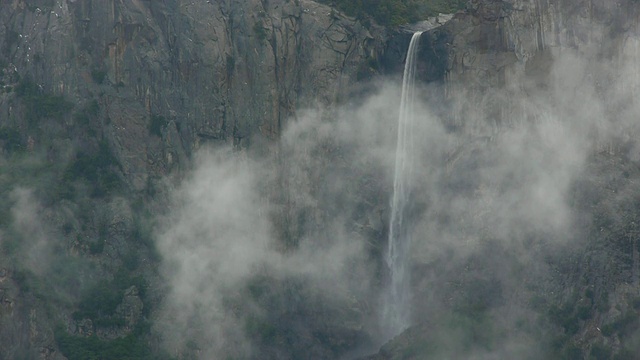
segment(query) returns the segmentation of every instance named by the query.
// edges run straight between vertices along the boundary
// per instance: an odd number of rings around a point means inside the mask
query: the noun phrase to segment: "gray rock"
[[[121,164],[124,175],[133,188],[139,190],[145,187],[149,175],[164,174],[204,142],[213,141],[229,142],[244,147],[255,138],[275,139],[297,108],[335,102],[348,90],[362,64],[381,50],[384,41],[380,33],[373,35],[359,23],[312,1],[244,1],[177,2],[173,1],[127,2],[109,0],[29,4],[23,1],[4,2],[0,7],[0,22],[5,25],[0,32],[0,48],[5,49],[4,83],[13,84],[15,76],[29,77],[45,91],[64,96],[72,102],[94,97],[100,105],[100,127]],[[148,131],[152,115],[164,119],[161,142]],[[5,112],[14,111],[12,96],[1,96],[0,107]],[[31,134],[37,143],[42,134]]]

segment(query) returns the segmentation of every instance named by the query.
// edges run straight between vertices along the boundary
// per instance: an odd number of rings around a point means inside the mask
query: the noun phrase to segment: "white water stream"
[[[410,230],[405,217],[405,211],[411,199],[411,181],[415,163],[414,159],[415,113],[415,100],[416,96],[415,85],[416,59],[419,40],[422,32],[415,32],[412,38],[407,53],[404,71],[401,102],[399,119],[393,194],[391,206],[391,215],[388,242],[387,263],[390,275],[390,281],[383,306],[382,326],[385,337],[390,338],[400,333],[410,325],[410,311],[409,264]]]

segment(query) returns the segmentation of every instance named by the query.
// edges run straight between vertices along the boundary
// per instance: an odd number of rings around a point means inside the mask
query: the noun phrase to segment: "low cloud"
[[[259,336],[273,336],[273,348],[288,349],[279,332],[288,326],[305,335],[320,323],[311,308],[326,310],[328,334],[359,330],[353,341],[374,345],[384,331],[379,326],[381,295],[388,277],[384,260],[394,166],[399,90],[397,84],[382,82],[368,98],[339,108],[301,112],[285,129],[275,154],[255,160],[251,152],[207,148],[198,153],[193,171],[174,193],[174,207],[158,234],[158,243],[165,260],[164,270],[170,291],[161,313],[164,323],[159,327],[173,353],[184,353],[189,347],[203,359],[219,354],[253,356],[266,346]],[[561,252],[583,235],[581,214],[576,213],[576,183],[589,173],[590,157],[602,151],[622,151],[624,156],[637,160],[638,144],[628,133],[636,128],[637,104],[629,94],[637,91],[639,75],[632,75],[637,41],[628,40],[616,61],[593,61],[568,50],[552,54],[553,64],[544,75],[546,84],[524,81],[482,96],[450,95],[446,105],[421,101],[416,111],[414,189],[409,213],[413,237],[411,256],[414,319],[418,322],[442,322],[441,330],[457,342],[469,340],[464,328],[453,326],[451,318],[436,315],[444,311],[466,314],[479,311],[485,319],[475,325],[492,327],[488,348],[474,350],[477,359],[517,357],[540,358],[543,338],[535,337],[555,326],[543,321],[524,327],[542,315],[529,305],[537,291],[553,291],[555,284],[544,285],[554,274],[548,257]],[[285,305],[306,309],[296,318],[278,305],[284,293],[270,297],[254,293],[255,278],[267,278],[272,291],[290,291],[293,279],[300,280],[304,289],[290,293]],[[319,356],[346,354],[346,350],[317,349]],[[255,328],[255,318],[265,320],[278,329]],[[448,117],[443,107],[455,109],[455,116]],[[270,317],[275,308],[282,320]],[[304,298],[304,294],[316,294],[316,299]],[[356,321],[352,329],[343,320]],[[348,312],[342,320],[338,308]],[[452,352],[452,358],[468,356]],[[323,346],[336,346],[330,339]]]
[[[35,196],[30,190],[23,188],[16,188],[11,193],[10,198],[14,203],[11,209],[13,237],[7,237],[7,241],[12,240],[14,243],[16,254],[20,259],[20,268],[30,271],[39,276],[46,275],[51,264],[55,243],[51,230],[46,226],[47,222],[42,220],[43,210]]]

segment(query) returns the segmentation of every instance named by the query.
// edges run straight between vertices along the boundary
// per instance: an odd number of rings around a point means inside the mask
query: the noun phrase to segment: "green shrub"
[[[18,152],[25,150],[25,146],[22,139],[20,132],[13,128],[0,128],[0,143],[3,147],[4,151],[10,154]]]
[[[113,281],[102,280],[89,290],[78,306],[79,310],[72,315],[75,320],[81,320],[87,318],[94,320],[98,320],[102,318],[114,316],[113,315],[117,307],[122,301],[124,290],[120,287],[114,287]]]
[[[35,125],[36,122],[44,118],[50,118],[59,120],[73,108],[73,104],[65,99],[63,96],[44,93],[40,87],[29,79],[25,78],[16,86],[15,91],[17,95],[21,98],[26,108],[26,115],[30,125]]]
[[[150,216],[146,210],[141,209],[135,213],[134,218],[133,230],[132,231],[131,238],[134,244],[140,245],[148,250],[148,255],[154,260],[160,260],[160,255],[153,237],[153,222]],[[125,259],[125,266],[132,265],[129,261]],[[139,263],[139,258],[135,260]]]
[[[564,360],[582,360],[584,359],[583,355],[583,351],[577,346],[573,344],[571,344],[566,347],[563,350],[561,354],[561,359]]]
[[[5,33],[4,51],[2,51],[8,55],[9,51],[16,45],[18,44],[20,38],[18,33],[17,32],[10,29],[8,29]],[[6,65],[2,67],[6,67]]]
[[[600,295],[596,301],[596,307],[599,312],[605,312],[609,310],[610,309],[610,305],[608,292],[604,291],[603,290],[600,294]]]
[[[75,161],[70,164],[65,171],[63,177],[63,183],[73,182],[74,180],[84,179],[91,183],[92,187],[91,197],[104,197],[123,187],[123,183],[116,170],[121,168],[117,159],[113,154],[108,144],[103,140],[99,145],[98,151],[94,154],[89,154],[81,153],[77,154]]]
[[[97,117],[100,107],[98,102],[94,99],[88,103],[79,111],[74,114],[74,120],[76,124],[80,126],[87,127],[91,124],[91,119]]]
[[[584,304],[577,307],[577,315],[580,320],[586,320],[591,318],[593,314],[591,306],[586,304]]]
[[[277,337],[278,333],[278,329],[276,326],[266,319],[263,319],[259,317],[250,315],[245,321],[245,331],[248,336],[253,339],[259,339],[266,343],[273,341]]]
[[[140,257],[138,253],[139,252],[134,251],[130,252],[129,252],[122,257],[123,266],[129,271],[133,271],[137,269],[140,263]]]
[[[150,123],[148,129],[150,134],[155,135],[159,137],[162,137],[162,130],[168,125],[168,121],[162,116],[158,115],[152,115],[150,121]]]
[[[91,76],[94,82],[99,85],[103,84],[106,77],[107,73],[105,70],[99,69],[92,69],[91,72]]]
[[[227,54],[226,59],[226,68],[227,74],[230,78],[231,77],[235,68],[235,58],[231,55]]]
[[[637,330],[640,323],[637,313],[630,311],[623,316],[612,323],[602,326],[601,331],[603,335],[608,337],[616,334],[621,337],[624,337],[632,333]]]
[[[637,360],[637,349],[636,351],[627,349],[621,349],[618,354],[615,355],[613,359],[616,360]]]
[[[421,341],[417,341],[412,343],[407,347],[403,349],[401,358],[404,359],[430,358],[434,358],[437,356],[441,356],[441,352],[446,352],[446,350],[444,351],[439,347],[437,342]]]
[[[73,313],[74,320],[91,319],[96,326],[103,326],[124,325],[123,320],[115,316],[115,312],[119,304],[122,302],[125,291],[132,286],[136,286],[141,299],[145,300],[147,284],[143,278],[132,276],[125,270],[121,270],[116,274],[112,280],[102,280],[97,283],[87,291],[78,305],[78,310]]]
[[[566,334],[571,335],[575,334],[579,329],[579,322],[580,320],[575,310],[573,301],[567,301],[561,306],[551,306],[549,309],[548,314],[552,321],[561,326],[564,330]]]
[[[137,336],[134,334],[108,341],[100,339],[96,336],[87,337],[73,336],[69,334],[60,326],[54,333],[56,342],[62,354],[69,360],[105,360],[110,359],[131,360],[156,359],[148,345],[141,336]]]
[[[105,242],[105,240],[101,238],[98,239],[89,243],[89,245],[88,249],[90,254],[95,255],[101,254],[104,250]]]
[[[609,360],[611,357],[611,351],[609,348],[602,344],[594,344],[591,349],[589,359],[598,360]]]
[[[268,36],[267,31],[261,21],[257,21],[259,22],[254,23],[253,30],[256,36],[260,41],[264,41],[266,40]]]

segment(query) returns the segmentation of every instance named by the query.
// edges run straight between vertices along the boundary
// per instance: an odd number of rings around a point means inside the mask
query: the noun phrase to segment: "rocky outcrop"
[[[0,46],[3,50],[2,64],[3,71],[21,79],[30,78],[41,91],[61,96],[76,105],[76,112],[88,101],[96,101],[99,106],[96,120],[119,161],[126,178],[135,189],[144,189],[149,175],[164,173],[184,162],[185,158],[204,141],[232,142],[237,146],[246,147],[249,142],[276,138],[297,108],[333,103],[346,92],[362,67],[381,50],[381,32],[367,30],[358,22],[313,1],[175,1],[55,1],[11,0],[0,5]],[[8,120],[19,116],[10,94],[3,94],[0,107]],[[32,131],[28,134],[38,143],[44,134]],[[73,121],[68,115],[67,124]]]
[[[603,70],[604,66],[622,69],[628,67],[630,55],[637,50],[638,19],[640,15],[637,3],[631,0],[614,2],[606,1],[544,0],[477,0],[468,2],[467,11],[459,14],[441,29],[452,37],[448,44],[449,60],[447,75],[448,93],[453,94],[465,93],[467,99],[480,106],[465,110],[464,105],[454,106],[454,126],[478,127],[474,122],[474,113],[488,113],[495,110],[495,106],[486,103],[487,94],[503,92],[505,98],[535,93],[548,88],[561,86],[552,82],[559,70],[553,59],[562,57],[575,56],[578,63],[599,87],[596,91],[603,91],[615,87],[613,83],[620,82],[614,71]],[[502,105],[504,114],[496,121],[497,126],[509,124],[513,113],[526,111],[507,99]],[[624,76],[638,76],[632,73]]]
[[[28,174],[38,174],[25,186],[35,191],[34,202],[43,201],[42,222],[53,260],[38,265],[46,270],[35,274],[21,260],[30,252],[30,247],[14,245],[23,239],[13,233],[0,231],[2,249],[18,248],[0,256],[0,316],[0,353],[13,357],[62,358],[61,352],[91,351],[90,346],[104,346],[109,341],[129,341],[133,333],[141,331],[149,314],[149,293],[139,281],[140,272],[152,273],[154,259],[149,230],[144,228],[144,196],[159,195],[155,186],[159,178],[186,170],[191,154],[207,142],[267,153],[298,109],[326,106],[343,100],[357,80],[374,74],[378,55],[384,51],[384,29],[364,26],[356,20],[310,0],[145,1],[13,0],[0,3],[0,190],[0,229],[10,229],[14,204],[10,192]],[[24,168],[21,156],[36,160]],[[59,302],[55,311],[49,311],[52,298]]]

